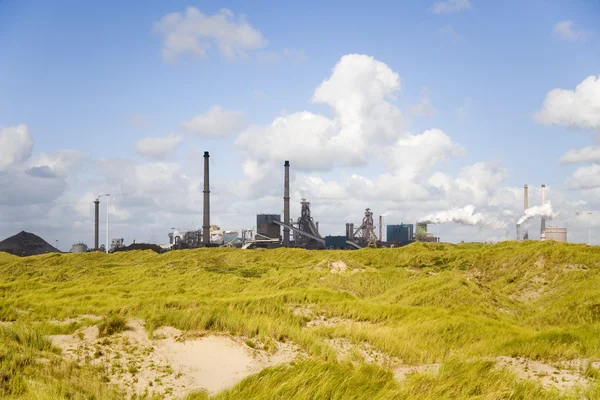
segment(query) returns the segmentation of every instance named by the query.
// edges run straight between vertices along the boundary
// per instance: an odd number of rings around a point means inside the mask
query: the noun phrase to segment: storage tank
[[[553,240],[559,242],[567,242],[567,229],[562,227],[556,226],[552,226],[552,225],[546,227],[544,233],[545,231],[545,240]]]
[[[73,244],[71,251],[73,253],[83,253],[88,252],[88,248],[86,244],[82,243],[76,243],[78,244]]]

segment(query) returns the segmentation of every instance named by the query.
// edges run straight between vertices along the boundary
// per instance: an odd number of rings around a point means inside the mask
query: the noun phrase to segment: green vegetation
[[[109,336],[123,331],[127,328],[125,318],[119,315],[110,315],[103,320],[98,326],[99,330],[99,337],[105,336]]]
[[[66,333],[95,322],[87,320],[62,326],[51,322],[88,314],[106,316],[100,327],[107,336],[124,329],[127,318],[143,318],[150,334],[160,326],[170,326],[186,331],[212,331],[247,337],[246,344],[273,350],[276,342],[294,342],[308,357],[292,364],[269,368],[216,395],[217,399],[327,398],[332,399],[437,399],[442,398],[521,399],[600,398],[599,371],[587,363],[581,374],[589,378],[589,386],[561,392],[518,377],[512,370],[499,368],[493,360],[498,356],[522,357],[549,363],[575,359],[600,360],[600,247],[534,241],[521,243],[507,242],[495,245],[471,244],[456,245],[416,243],[403,248],[339,251],[203,249],[162,254],[138,251],[113,254],[53,254],[22,258],[0,253],[0,320],[8,324],[0,327],[0,398],[122,398],[122,393],[102,381],[103,371],[90,365],[76,366],[62,358],[43,335]],[[439,373],[410,373],[405,380],[396,380],[391,369],[356,358],[341,361],[328,340],[340,338],[357,345],[367,344],[376,351],[400,360],[405,365],[442,364]],[[346,323],[306,326],[319,315],[326,319],[338,318]],[[340,273],[332,273],[329,264],[340,261],[348,268]],[[210,398],[204,391],[190,394],[189,399]]]

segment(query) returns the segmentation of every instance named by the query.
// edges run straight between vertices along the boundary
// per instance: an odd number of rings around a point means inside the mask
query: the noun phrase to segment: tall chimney
[[[316,224],[316,228],[318,234],[319,232],[319,222],[317,221]]]
[[[285,169],[284,184],[284,216],[283,220],[284,220],[286,224],[289,224],[290,214],[290,208],[289,199],[290,201],[289,192],[289,168],[290,164],[287,159],[284,164]],[[283,234],[283,243],[284,247],[289,247],[289,228],[284,227]]]
[[[516,240],[519,241],[521,240],[520,233],[520,226],[518,223],[516,226]]]
[[[99,198],[98,198],[94,201],[95,207],[95,221],[94,240],[94,248],[96,251],[99,247]]]
[[[545,219],[543,216],[541,219],[541,226],[540,233],[541,237],[544,235],[545,231]],[[545,184],[542,184],[541,193],[542,201],[541,205],[543,206],[545,203]]]
[[[379,219],[379,240],[382,241],[383,241],[382,230],[382,217],[380,214]]]
[[[349,237],[350,235],[349,239],[351,240],[354,240],[354,225],[353,223],[349,223],[349,230],[350,228]]]
[[[204,192],[203,217],[203,237],[202,237],[204,246],[209,246],[210,242],[210,207],[209,174],[209,152],[205,150],[204,155]]]
[[[346,223],[346,239],[350,239],[349,227],[349,223]]]

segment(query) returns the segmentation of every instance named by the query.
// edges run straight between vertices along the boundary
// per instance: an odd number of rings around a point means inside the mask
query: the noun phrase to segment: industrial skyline
[[[448,12],[435,12],[430,4],[414,1],[375,7],[368,5],[315,4],[321,17],[289,5],[231,3],[225,12],[218,3],[172,2],[80,4],[63,0],[51,3],[0,2],[0,46],[3,50],[0,82],[0,110],[0,238],[22,231],[34,232],[64,250],[81,241],[94,246],[95,199],[109,193],[110,236],[138,242],[165,243],[171,226],[182,232],[217,225],[226,230],[256,229],[256,214],[269,212],[296,219],[302,199],[308,199],[322,235],[343,235],[347,221],[358,225],[366,208],[372,209],[375,226],[385,214],[385,225],[415,224],[419,219],[452,210],[483,222],[469,226],[450,222],[436,227],[440,237],[449,242],[515,239],[515,224],[523,212],[523,183],[529,184],[530,206],[540,205],[542,183],[546,185],[545,196],[559,216],[545,224],[566,227],[570,241],[600,244],[600,175],[600,33],[600,4],[593,1],[564,4],[466,1],[470,6]],[[203,221],[203,152],[212,155],[210,222]],[[283,161],[291,161],[288,216],[282,208]],[[98,242],[105,244],[105,202],[101,197]],[[539,218],[522,227],[533,240],[542,235]],[[510,32],[498,26],[501,19],[512,20]],[[111,21],[111,34],[102,33],[103,21]],[[522,18],[512,18],[516,8]]]

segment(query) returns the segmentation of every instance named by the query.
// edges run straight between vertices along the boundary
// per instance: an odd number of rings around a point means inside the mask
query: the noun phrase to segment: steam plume
[[[545,204],[528,208],[521,217],[516,224],[522,224],[534,218],[538,217],[542,217],[546,219],[553,219],[557,217],[560,213],[554,213],[552,209],[551,202],[548,200]]]
[[[475,206],[471,205],[468,205],[462,208],[455,207],[450,209],[426,216],[418,220],[419,223],[444,224],[452,222],[465,225],[487,227],[494,229],[499,229],[506,228],[507,224],[495,218],[479,212],[475,213]]]

